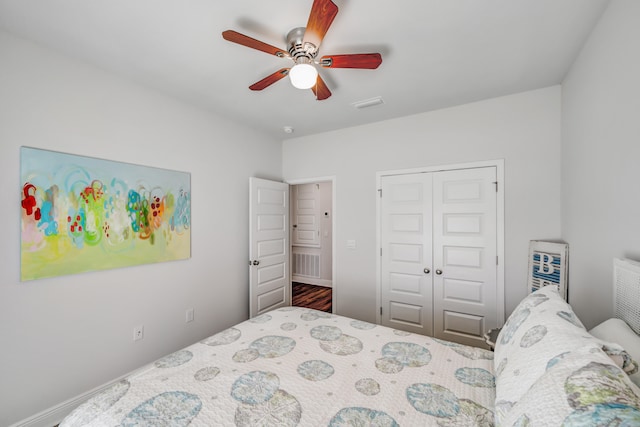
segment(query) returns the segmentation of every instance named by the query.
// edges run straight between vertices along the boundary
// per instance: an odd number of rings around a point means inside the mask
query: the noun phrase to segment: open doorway
[[[334,205],[333,188],[334,181],[318,180],[290,184],[291,260],[292,296],[292,305],[310,308],[331,313],[335,310],[334,297],[333,227],[334,223],[333,216]]]

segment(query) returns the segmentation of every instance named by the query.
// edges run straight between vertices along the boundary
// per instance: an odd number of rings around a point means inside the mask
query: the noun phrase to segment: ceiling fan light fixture
[[[318,75],[318,72],[314,66],[309,63],[298,63],[290,69],[289,74],[290,79],[293,86],[299,89],[309,89],[313,87],[316,83]]]

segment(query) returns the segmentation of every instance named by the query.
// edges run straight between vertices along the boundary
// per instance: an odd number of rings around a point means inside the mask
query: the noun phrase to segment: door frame
[[[490,167],[496,167],[497,187],[496,211],[497,219],[496,241],[498,258],[496,282],[496,304],[498,325],[503,326],[505,319],[505,254],[504,241],[505,237],[504,230],[505,226],[504,207],[504,159],[491,160],[453,164],[429,166],[417,168],[383,171],[376,172],[376,191],[381,192],[381,181],[384,176],[423,173],[429,173],[441,171]],[[378,308],[381,307],[381,297],[382,283],[381,270],[382,266],[381,261],[381,199],[378,193],[376,200],[376,249],[377,253],[376,260],[376,323],[381,324],[382,317]]]
[[[338,290],[336,272],[336,223],[337,225],[336,216],[337,211],[336,200],[336,176],[324,176],[322,177],[290,179],[283,181],[289,185],[289,186],[322,182],[331,182],[332,212],[332,243],[331,247],[332,269],[332,313],[337,313],[337,296]],[[289,266],[289,273],[290,281],[289,288],[292,289],[292,264],[290,261]],[[290,235],[289,255],[291,258],[292,252],[292,240]]]

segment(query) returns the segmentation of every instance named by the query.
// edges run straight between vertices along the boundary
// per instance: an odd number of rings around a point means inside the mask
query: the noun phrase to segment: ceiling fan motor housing
[[[318,53],[318,48],[312,43],[304,43],[305,27],[299,27],[291,30],[287,35],[287,41],[288,51],[291,57],[297,64],[304,63],[311,63]]]

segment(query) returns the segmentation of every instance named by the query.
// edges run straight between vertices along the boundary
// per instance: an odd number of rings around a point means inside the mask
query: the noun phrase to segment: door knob
[[[443,273],[442,270],[438,269],[435,271],[437,275],[441,275]]]
[[[259,261],[257,260],[253,260],[252,264],[255,266],[259,265]]]
[[[424,268],[424,270],[423,270],[425,274],[429,274],[430,273],[430,269],[428,268]]]

